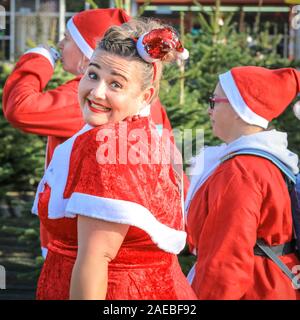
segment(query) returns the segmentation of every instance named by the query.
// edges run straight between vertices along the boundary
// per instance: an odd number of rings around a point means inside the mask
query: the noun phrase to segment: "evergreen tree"
[[[25,134],[17,129],[13,128],[9,122],[4,118],[2,108],[2,93],[4,84],[7,77],[10,73],[12,69],[12,65],[4,63],[0,65],[0,147],[0,199],[5,197],[8,192],[12,191],[22,193],[29,191],[35,191],[37,184],[42,176],[44,168],[45,154],[46,138],[31,134]],[[62,70],[61,66],[58,66],[52,79],[47,88],[57,87],[71,77]]]
[[[252,29],[249,26],[245,32],[238,32],[238,28],[237,24],[233,22],[234,13],[225,14],[219,11],[219,3],[213,12],[205,13],[200,12],[196,18],[200,26],[200,30],[194,30],[186,35],[184,40],[185,46],[190,51],[190,57],[185,67],[185,99],[184,104],[180,104],[179,94],[180,88],[180,74],[177,66],[173,65],[166,68],[163,81],[161,87],[160,97],[163,104],[167,107],[167,111],[173,127],[181,129],[187,128],[191,129],[202,128],[205,134],[205,145],[211,145],[218,144],[221,142],[212,136],[210,123],[207,111],[208,107],[208,97],[213,92],[218,80],[218,75],[236,66],[249,65],[254,65],[274,68],[287,67],[292,66],[291,61],[284,59],[277,53],[276,49],[281,40],[281,34],[270,35],[272,26],[270,23],[262,24],[259,27],[257,22]],[[287,129],[279,118],[279,128]],[[289,123],[295,128],[298,128],[294,124],[296,119]]]

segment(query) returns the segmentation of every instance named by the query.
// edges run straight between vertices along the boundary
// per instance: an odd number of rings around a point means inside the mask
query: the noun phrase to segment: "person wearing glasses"
[[[89,299],[128,300],[195,299],[196,297],[180,267],[177,256],[186,244],[186,233],[184,229],[184,220],[180,171],[175,169],[182,163],[174,147],[160,136],[150,116],[150,103],[157,96],[164,63],[185,59],[187,55],[174,30],[153,20],[132,20],[127,23],[109,28],[93,54],[86,71],[79,84],[79,101],[86,125],[75,135],[57,148],[46,172],[38,187],[33,209],[48,230],[55,235],[56,241],[52,241],[38,282],[37,299]],[[135,115],[141,115],[134,122],[126,119]]]
[[[207,147],[196,157],[192,171],[192,178],[186,204],[186,220],[191,249],[197,256],[197,260],[188,277],[198,299],[300,299],[300,291],[295,289],[292,282],[274,262],[255,248],[258,239],[272,248],[283,249],[279,256],[291,271],[300,265],[300,261],[297,257],[294,244],[290,196],[284,177],[279,168],[269,160],[256,155],[247,155],[229,156],[234,152],[247,148],[256,149],[270,153],[286,165],[294,174],[298,173],[298,156],[287,148],[287,134],[274,129],[268,130],[268,123],[279,116],[293,100],[299,91],[300,73],[294,69],[290,68],[271,70],[261,67],[246,66],[234,68],[219,76],[219,81],[209,101],[209,113],[213,134],[224,142],[219,146]]]

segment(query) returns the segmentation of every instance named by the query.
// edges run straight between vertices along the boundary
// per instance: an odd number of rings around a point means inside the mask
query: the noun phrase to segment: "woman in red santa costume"
[[[300,90],[300,74],[295,69],[289,68],[274,70],[251,66],[247,67],[237,67],[219,76],[219,82],[210,101],[209,114],[214,134],[226,143],[219,146],[204,148],[194,162],[193,175],[186,204],[187,214],[187,227],[192,248],[197,255],[197,262],[188,276],[199,299],[300,299],[300,292],[294,288],[292,282],[272,260],[254,248],[258,239],[272,248],[289,248],[280,254],[280,259],[292,270],[294,266],[300,265],[293,246],[293,229],[290,197],[284,177],[279,168],[269,160],[255,155],[241,155],[225,160],[227,155],[245,148],[257,149],[270,153],[286,165],[294,174],[298,173],[298,156],[287,149],[287,133],[267,129],[269,121],[279,116],[292,101]]]
[[[7,79],[3,93],[3,107],[4,115],[13,126],[25,132],[41,135],[48,136],[46,155],[46,166],[48,166],[55,148],[78,131],[84,123],[78,101],[78,84],[96,46],[97,41],[103,36],[108,27],[121,24],[128,21],[130,17],[121,9],[96,9],[81,12],[72,17],[68,22],[64,38],[59,43],[62,55],[62,63],[64,70],[75,75],[75,78],[52,90],[44,90],[52,76],[58,55],[51,49],[42,46],[29,50],[21,57],[12,73]],[[165,111],[159,100],[155,99],[152,104],[151,115],[159,131],[166,129],[171,130],[171,126]],[[41,223],[41,241],[44,257],[47,252],[46,248],[51,235],[45,231]]]
[[[192,299],[196,297],[182,272],[176,255],[184,248],[186,238],[181,203],[181,180],[170,161],[177,163],[177,157],[170,154],[172,149],[168,145],[169,139],[163,141],[149,116],[150,102],[158,93],[163,61],[186,58],[186,53],[173,30],[153,21],[132,21],[126,24],[110,28],[99,44],[79,85],[79,100],[86,125],[71,138],[56,148],[52,159],[38,188],[33,209],[46,227],[55,237],[48,246],[48,253],[38,282],[37,299]],[[131,122],[126,118],[137,114],[141,115],[139,119]]]

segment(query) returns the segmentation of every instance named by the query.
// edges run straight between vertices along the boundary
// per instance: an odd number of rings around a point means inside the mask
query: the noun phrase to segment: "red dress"
[[[84,124],[81,111],[78,102],[78,84],[81,77],[79,76],[54,89],[43,91],[53,75],[53,67],[45,56],[41,54],[35,53],[23,54],[12,73],[8,78],[3,89],[3,111],[5,116],[12,125],[22,131],[39,135],[48,136],[46,155],[46,167],[51,160],[55,148],[60,144],[80,130]],[[157,98],[151,108],[151,116],[159,131],[163,129],[172,130],[168,117],[164,108]],[[41,223],[41,244],[46,249],[50,235],[46,231]],[[187,191],[188,185],[188,181],[185,176],[185,188]]]
[[[156,142],[160,139],[154,125],[146,117],[131,123],[123,122],[128,124],[128,133],[133,129],[141,129],[147,133],[146,140],[139,141],[141,148],[137,149],[137,143],[127,140],[127,133],[119,133],[120,123],[98,127],[78,135],[71,144],[67,176],[61,201],[61,211],[57,203],[51,204],[50,196],[55,197],[56,180],[51,175],[56,169],[55,160],[63,167],[65,160],[59,161],[59,152],[63,152],[67,142],[58,147],[42,182],[43,187],[37,196],[37,206],[40,219],[55,240],[52,240],[48,247],[48,253],[38,282],[37,299],[68,299],[71,275],[77,252],[77,214],[85,215],[99,219],[127,224],[131,225],[115,259],[109,265],[107,299],[196,299],[195,295],[181,270],[176,254],[184,248],[186,235],[183,221],[179,187],[180,183],[176,173],[170,164],[163,164],[160,155],[167,156],[167,152],[161,144],[157,150],[155,163],[149,164],[142,161],[137,164],[130,163],[124,164],[119,149],[113,163],[99,164],[99,153],[105,142],[99,142],[101,129],[118,130],[115,140],[120,149],[127,142],[128,155],[133,151],[138,153],[142,160],[150,154],[145,146],[150,145],[150,138]],[[58,217],[61,212],[64,216]]]

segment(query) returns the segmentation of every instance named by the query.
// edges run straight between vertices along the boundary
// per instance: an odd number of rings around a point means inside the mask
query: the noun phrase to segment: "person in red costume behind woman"
[[[300,74],[296,69],[288,68],[272,70],[260,67],[246,66],[234,68],[219,76],[219,81],[211,98],[209,112],[214,135],[226,143],[219,146],[205,148],[196,160],[186,204],[187,212],[187,227],[191,241],[190,245],[197,254],[197,261],[189,276],[193,288],[199,299],[245,299],[249,300],[274,299],[300,299],[300,291],[296,289],[297,276],[289,278],[274,261],[264,254],[256,244],[258,240],[271,247],[291,271],[300,265],[294,242],[291,200],[284,176],[279,168],[269,160],[254,154],[230,156],[242,149],[254,149],[271,154],[280,161],[295,174],[299,173],[298,156],[287,148],[288,142],[286,133],[268,129],[268,123],[279,116],[293,100],[300,91]]]
[[[55,53],[46,47],[39,47],[29,50],[21,57],[12,73],[7,79],[3,92],[3,112],[8,121],[15,127],[25,132],[39,135],[48,136],[46,155],[46,167],[47,167],[57,146],[76,133],[83,126],[82,114],[78,102],[78,84],[92,55],[97,43],[111,25],[119,25],[129,20],[129,16],[121,9],[95,9],[81,12],[73,16],[68,22],[64,38],[59,42],[62,58],[61,58],[64,70],[75,75],[75,78],[52,90],[43,91],[52,77],[57,57]],[[165,110],[157,98],[152,104],[151,115],[160,133],[164,129],[172,130],[170,123]],[[44,258],[47,252],[47,245],[51,235],[45,231],[41,223],[40,230],[42,251]],[[185,178],[185,187],[189,183]]]
[[[52,159],[38,187],[32,212],[37,213],[47,229],[56,236],[49,245],[49,250],[38,282],[37,299],[105,299],[114,300],[141,299],[146,300],[175,299],[192,299],[196,297],[181,269],[176,255],[184,248],[186,240],[182,203],[182,187],[180,174],[173,165],[182,165],[178,151],[170,144],[170,140],[160,136],[150,116],[150,103],[157,95],[164,63],[187,58],[186,50],[182,46],[174,30],[154,20],[132,20],[120,26],[110,27],[100,42],[79,85],[79,100],[86,125],[72,137],[56,148]],[[126,120],[137,113],[142,117],[134,121]]]

